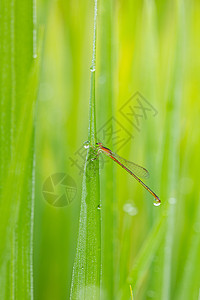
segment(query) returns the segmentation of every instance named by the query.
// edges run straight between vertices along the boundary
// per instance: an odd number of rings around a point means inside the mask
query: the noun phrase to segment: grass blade
[[[10,261],[12,268],[9,272],[12,281],[10,283],[14,290],[11,290],[11,294],[14,298],[15,292],[20,298],[22,290],[28,295],[30,296],[32,287],[32,274],[30,270],[31,266],[31,255],[32,255],[30,239],[32,238],[29,230],[29,236],[24,236],[24,243],[23,251],[27,259],[26,263],[18,260],[19,251],[20,251],[18,243],[14,245],[12,244],[15,227],[19,217],[19,211],[23,204],[22,199],[29,199],[30,201],[29,205],[31,209],[31,192],[25,189],[28,175],[27,171],[30,166],[30,153],[33,137],[33,115],[37,89],[38,67],[38,61],[36,61],[31,75],[29,81],[25,104],[20,115],[20,123],[19,134],[16,140],[16,145],[14,149],[13,155],[7,174],[2,191],[1,196],[0,208],[2,213],[1,221],[0,236],[1,241],[0,248],[0,262],[1,266],[8,261]],[[32,219],[31,210],[30,211],[26,207],[29,218],[27,216],[26,222],[20,225],[31,229]],[[21,271],[22,269],[26,270],[26,281],[21,291],[20,285],[24,276],[18,277],[19,268]],[[19,225],[17,233],[20,239],[22,232]],[[9,290],[10,286],[8,281],[6,288]],[[11,248],[13,252],[10,259],[10,252]],[[7,248],[10,242],[12,247]]]
[[[137,256],[135,260],[135,262],[131,269],[127,278],[126,283],[122,292],[122,296],[123,295],[120,299],[128,299],[128,298],[130,294],[129,287],[130,283],[133,289],[133,296],[137,295],[138,289],[142,280],[143,276],[149,267],[156,252],[163,239],[163,233],[165,232],[166,226],[166,216],[164,212],[160,217],[159,219],[154,226],[149,235],[141,250]],[[165,207],[165,210],[167,210],[167,207]]]
[[[103,297],[110,299],[114,299],[114,286],[115,279],[114,266],[116,261],[114,249],[116,245],[116,229],[117,227],[115,223],[116,191],[114,187],[114,178],[113,173],[114,171],[112,162],[106,164],[105,162],[101,176],[101,184],[102,214],[102,287]],[[100,5],[99,14],[100,19],[99,40],[100,55],[99,60],[98,92],[99,105],[101,106],[99,110],[99,124],[105,124],[113,114],[113,60],[113,35],[112,37],[113,20],[112,16],[113,12],[113,1],[102,0]],[[105,145],[113,149],[113,142],[114,136],[110,136],[110,138],[103,138],[98,136]],[[111,124],[113,133],[115,129],[113,124]],[[98,134],[102,135],[102,131]],[[102,111],[101,107],[105,108]]]
[[[0,37],[1,41],[0,50],[0,97],[1,101],[0,106],[1,145],[0,150],[0,207],[2,215],[1,219],[0,236],[1,243],[0,247],[1,279],[1,284],[0,289],[2,298],[17,299],[33,299],[33,237],[34,183],[34,149],[33,145],[34,133],[34,112],[38,81],[38,60],[32,60],[35,55],[36,47],[35,22],[36,24],[35,0],[21,3],[21,1],[6,1],[2,0],[0,6]]]
[[[79,223],[79,228],[77,248],[73,271],[70,299],[100,299],[100,282],[101,260],[101,237],[100,214],[100,205],[99,182],[99,164],[98,160],[92,161],[93,151],[91,147],[89,147],[87,154],[84,171],[82,188],[81,209]],[[90,99],[89,128],[88,139],[90,144],[95,145],[96,141],[96,127],[95,104],[95,77],[96,45],[96,30],[97,8],[97,0],[94,1],[94,27],[93,50],[93,54],[91,70],[91,82]]]
[[[197,290],[199,294],[199,268],[196,268],[196,266],[199,266],[199,261],[200,263],[198,252],[199,254],[200,248],[200,238],[199,229],[197,225],[199,226],[200,210],[200,203],[198,207],[197,206],[196,216],[193,227],[196,229],[193,233],[189,246],[189,251],[185,265],[182,277],[179,281],[180,282],[177,289],[176,290],[176,299],[184,299],[193,298],[193,299],[197,298]]]

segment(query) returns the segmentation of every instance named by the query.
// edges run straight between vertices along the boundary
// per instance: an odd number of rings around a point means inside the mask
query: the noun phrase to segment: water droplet
[[[87,149],[88,149],[90,145],[89,141],[85,141],[87,142],[84,142],[84,148]]]
[[[138,212],[138,210],[134,205],[130,203],[126,203],[125,205],[124,203],[123,210],[131,216],[135,216]]]
[[[156,199],[154,199],[154,203],[153,201],[154,206],[158,206],[162,203]]]
[[[93,67],[90,67],[90,71],[93,72],[97,71],[96,70],[95,67],[91,66]]]
[[[101,210],[101,205],[99,204],[97,208],[99,210]]]

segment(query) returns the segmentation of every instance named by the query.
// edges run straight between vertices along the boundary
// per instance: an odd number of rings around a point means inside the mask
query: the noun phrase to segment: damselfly
[[[147,170],[141,166],[132,162],[129,161],[121,157],[110,150],[110,149],[103,146],[102,143],[96,143],[98,154],[101,152],[105,154],[117,163],[124,169],[140,183],[155,199],[154,205],[158,207],[161,203],[161,201],[157,195],[146,185],[144,183],[140,178],[148,178],[149,176],[149,174]]]

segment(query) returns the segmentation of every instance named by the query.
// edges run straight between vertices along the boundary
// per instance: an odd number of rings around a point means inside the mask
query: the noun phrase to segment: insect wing
[[[137,176],[141,178],[147,178],[145,179],[149,178],[149,172],[143,167],[139,165],[127,160],[112,152],[112,156],[116,158],[116,159],[120,161],[119,162],[123,164],[133,173]]]

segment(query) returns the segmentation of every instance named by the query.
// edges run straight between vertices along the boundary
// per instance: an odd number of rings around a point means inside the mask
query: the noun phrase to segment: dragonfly
[[[140,178],[147,178],[149,177],[149,173],[146,169],[139,165],[129,161],[116,154],[113,152],[108,148],[103,146],[103,144],[99,142],[100,143],[96,143],[97,151],[98,154],[97,155],[102,152],[103,153],[109,157],[124,169],[140,183],[154,198],[155,200],[154,204],[155,206],[159,206],[161,204],[161,200]]]

